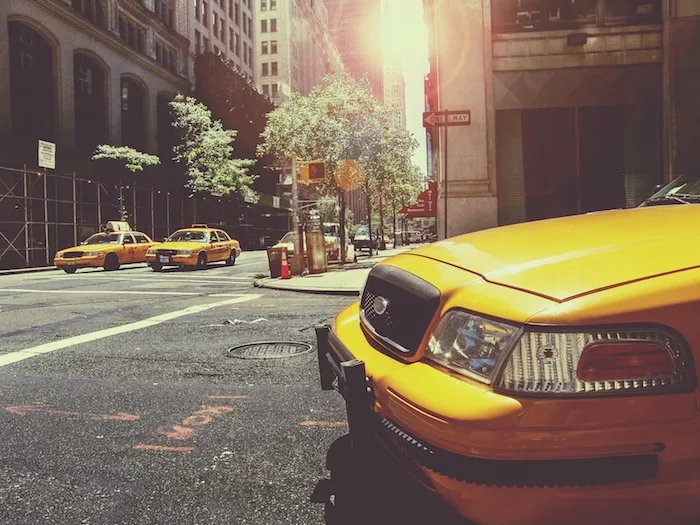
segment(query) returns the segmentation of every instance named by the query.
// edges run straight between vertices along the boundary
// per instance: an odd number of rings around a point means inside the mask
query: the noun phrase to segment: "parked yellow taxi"
[[[142,232],[132,231],[120,231],[118,232],[96,234],[87,239],[86,243],[57,252],[54,259],[54,265],[70,274],[75,273],[77,269],[88,267],[102,267],[106,270],[117,270],[122,264],[133,263],[141,263],[146,262],[146,252],[154,243],[151,238]]]
[[[697,379],[700,369],[700,245],[695,241],[700,223],[700,206],[683,204],[694,200],[676,193],[635,209],[608,211],[495,228],[440,241],[385,260],[371,270],[358,302],[339,313],[330,326],[316,328],[322,389],[338,389],[345,398],[351,438],[359,453],[357,463],[369,472],[369,449],[388,451],[413,477],[467,518],[480,525],[647,524],[697,525],[700,521],[700,395]]]
[[[155,271],[159,271],[165,266],[172,266],[204,268],[211,262],[223,261],[230,266],[235,264],[236,259],[241,253],[239,241],[232,239],[223,229],[210,228],[205,225],[196,225],[192,227],[180,229],[171,234],[164,242],[151,247],[146,254],[147,263]]]

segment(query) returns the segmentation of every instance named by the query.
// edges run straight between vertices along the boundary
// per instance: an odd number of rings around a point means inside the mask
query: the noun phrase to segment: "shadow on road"
[[[445,525],[475,525],[457,515],[433,494],[408,476],[388,454],[377,447],[368,461],[360,460],[353,452],[349,435],[345,435],[333,442],[327,453],[326,466],[330,471],[330,479],[321,479],[317,484],[311,497],[312,502],[324,504],[326,525],[388,524],[397,523],[404,525],[423,525],[430,523]],[[361,465],[369,465],[364,468],[357,468]]]

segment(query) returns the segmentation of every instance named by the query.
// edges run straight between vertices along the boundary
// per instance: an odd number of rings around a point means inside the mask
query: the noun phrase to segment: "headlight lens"
[[[57,258],[63,258],[64,252],[57,252],[55,256]]]
[[[156,249],[154,248],[149,248],[147,251],[147,255],[155,255],[156,253]]]
[[[177,254],[183,256],[191,256],[192,254],[192,250],[178,250]]]
[[[427,357],[453,370],[486,383],[490,382],[501,358],[521,332],[520,328],[488,319],[460,310],[451,310],[441,320],[429,341]]]
[[[91,252],[86,252],[86,254],[85,255],[89,257],[98,257],[103,255],[103,252],[97,251],[93,251]]]

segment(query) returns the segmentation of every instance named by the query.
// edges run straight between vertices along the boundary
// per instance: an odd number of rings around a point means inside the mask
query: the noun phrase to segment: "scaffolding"
[[[53,257],[58,250],[76,245],[90,235],[101,230],[108,220],[120,220],[120,204],[128,215],[127,219],[134,230],[144,232],[155,240],[161,239],[171,232],[171,227],[180,228],[185,218],[185,194],[132,184],[123,185],[82,178],[74,174],[57,174],[35,169],[0,167],[0,269],[53,265]]]

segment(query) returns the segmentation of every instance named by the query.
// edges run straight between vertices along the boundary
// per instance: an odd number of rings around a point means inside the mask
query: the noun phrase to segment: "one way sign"
[[[456,111],[445,111],[427,112],[423,113],[423,123],[424,127],[444,126],[465,125],[471,125],[471,115],[470,110],[458,110]]]

